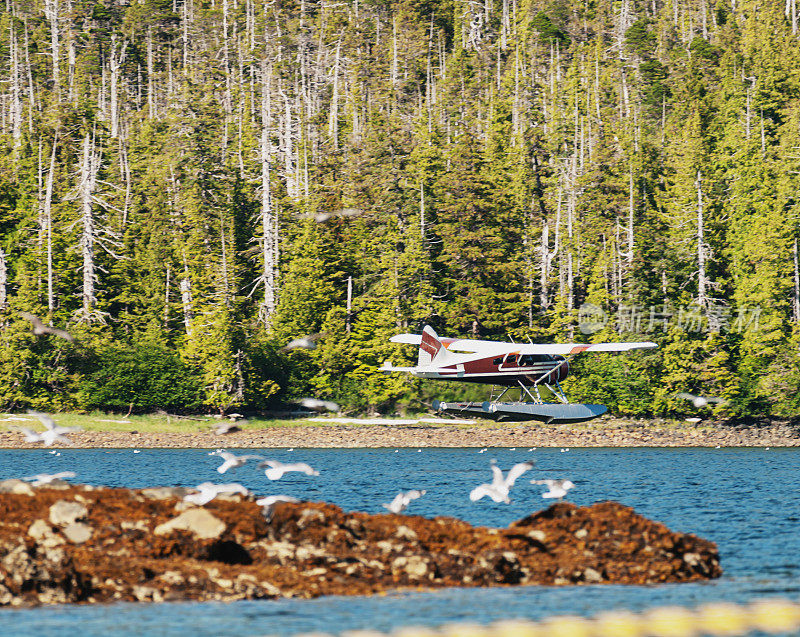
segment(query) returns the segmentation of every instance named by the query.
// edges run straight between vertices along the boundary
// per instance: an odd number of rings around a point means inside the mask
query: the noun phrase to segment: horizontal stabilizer
[[[390,361],[385,361],[378,371],[387,372],[402,372],[413,373],[417,371],[417,367],[397,366],[393,366]]]
[[[421,334],[400,334],[389,338],[390,342],[407,344],[416,345],[420,345],[422,340]]]

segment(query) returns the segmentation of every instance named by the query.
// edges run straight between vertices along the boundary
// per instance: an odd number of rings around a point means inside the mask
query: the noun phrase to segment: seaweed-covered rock
[[[268,521],[253,500],[214,500],[202,508],[191,508],[177,515],[178,492],[137,490],[71,486],[66,489],[37,488],[34,494],[0,490],[0,605],[111,601],[224,600],[287,597],[314,597],[327,594],[369,594],[393,589],[455,586],[629,584],[696,581],[718,577],[721,573],[716,545],[697,536],[675,533],[615,502],[603,502],[584,508],[561,502],[501,529],[474,527],[458,519],[350,512],[326,503],[277,503]]]

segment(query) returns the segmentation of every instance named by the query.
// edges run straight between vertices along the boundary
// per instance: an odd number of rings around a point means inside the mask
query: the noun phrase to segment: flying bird
[[[525,462],[516,464],[509,470],[505,478],[502,472],[493,461],[491,467],[493,474],[493,479],[492,483],[481,484],[473,489],[470,493],[470,500],[475,501],[479,500],[485,496],[490,497],[493,501],[498,502],[510,503],[510,499],[508,496],[510,489],[521,475],[534,467],[534,462]]]
[[[29,428],[21,426],[13,426],[10,428],[24,434],[25,438],[24,439],[25,442],[42,442],[41,434],[38,432],[36,432]]]
[[[301,501],[295,497],[284,495],[270,495],[256,500],[255,503],[259,506],[266,507],[270,507],[279,502],[285,502],[296,503]]]
[[[273,460],[267,460],[256,465],[259,468],[267,467],[264,474],[271,480],[277,480],[283,477],[286,472],[300,472],[307,475],[318,476],[319,472],[306,463],[301,462],[295,463],[284,463]]]
[[[281,495],[270,495],[256,500],[256,504],[263,507],[262,513],[268,522],[271,520],[275,504],[282,502],[296,503],[301,501],[300,500],[291,496]]]
[[[74,337],[67,331],[49,326],[43,323],[39,317],[33,314],[26,312],[19,312],[20,316],[27,320],[31,323],[33,334],[37,335],[51,334],[71,342],[75,341]]]
[[[303,398],[298,401],[298,404],[305,408],[313,411],[322,412],[328,411],[329,412],[337,412],[340,410],[340,406],[336,403],[332,401],[327,401],[314,398]]]
[[[363,210],[355,208],[345,208],[335,211],[303,215],[307,218],[313,217],[314,221],[321,224],[325,223],[334,218],[352,218],[357,217],[363,214]]]
[[[241,427],[233,421],[216,424],[213,427],[216,435],[225,435],[236,432],[241,431]]]
[[[292,340],[282,348],[277,351],[280,353],[285,353],[297,349],[303,349],[312,350],[317,347],[317,341],[327,335],[326,333],[313,333],[315,334],[306,335]]]
[[[684,392],[677,393],[677,397],[689,401],[695,409],[700,409],[706,407],[713,403],[724,403],[724,400],[716,397],[709,397],[699,396]]]
[[[64,427],[57,424],[50,415],[40,412],[29,410],[28,414],[37,418],[46,428],[44,432],[35,432],[27,428],[19,427],[19,430],[25,433],[25,442],[41,442],[46,446],[50,446],[55,442],[59,442],[72,445],[72,441],[62,434],[81,430],[82,428],[78,426],[72,427]]]
[[[62,480],[68,478],[74,478],[77,474],[71,471],[65,471],[52,474],[38,474],[31,476],[24,477],[23,480],[30,481],[33,486],[37,487],[46,485],[58,480]]]
[[[565,479],[545,479],[537,480],[535,479],[530,481],[530,484],[545,485],[550,489],[541,495],[544,498],[557,498],[559,502],[566,496],[569,490],[575,487],[575,485],[571,480]]]
[[[221,451],[216,454],[223,458],[224,462],[216,469],[220,473],[224,473],[230,469],[234,469],[242,466],[249,460],[263,460],[263,456],[251,455],[237,455],[225,451]]]
[[[183,500],[200,506],[205,505],[221,494],[233,494],[238,493],[244,495],[249,495],[249,491],[242,485],[238,483],[216,484],[209,482],[205,482],[194,487],[199,492],[184,496]]]
[[[419,498],[427,492],[426,490],[412,490],[405,492],[401,492],[396,495],[392,502],[387,504],[385,502],[382,506],[390,511],[391,513],[398,514],[402,513],[407,507],[412,500]]]

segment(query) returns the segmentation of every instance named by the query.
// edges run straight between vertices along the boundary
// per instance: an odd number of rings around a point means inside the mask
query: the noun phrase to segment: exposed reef
[[[676,533],[620,504],[606,501],[586,508],[560,502],[501,529],[477,527],[453,518],[346,512],[330,503],[278,503],[267,517],[251,498],[220,497],[200,508],[183,503],[184,489],[167,487],[138,490],[56,484],[36,488],[19,480],[0,481],[0,605],[23,605],[120,601],[226,600],[330,595],[364,595],[399,589],[428,589],[451,586],[615,584],[644,584],[697,581],[719,577],[721,572],[716,544],[693,535]]]

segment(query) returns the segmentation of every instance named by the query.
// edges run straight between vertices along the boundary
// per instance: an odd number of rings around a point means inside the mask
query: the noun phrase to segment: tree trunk
[[[13,20],[12,20],[9,27],[10,33],[10,51],[11,73],[10,84],[12,136],[14,141],[14,147],[15,151],[20,146],[22,138],[22,122],[23,116],[21,74],[20,69],[19,48]]]
[[[333,72],[333,85],[328,126],[328,134],[332,139],[334,151],[338,149],[338,119],[339,97],[339,72],[340,62],[341,38],[337,44]]]
[[[794,274],[793,297],[793,319],[795,323],[800,323],[800,269],[798,266],[798,240],[796,238],[793,244],[793,258]]]
[[[185,329],[187,335],[191,335],[192,331],[193,316],[192,303],[191,281],[188,277],[188,273],[185,273],[186,278],[185,278],[180,281],[180,287]]]
[[[6,255],[0,246],[0,310],[4,310],[7,305],[7,274]]]
[[[46,182],[43,215],[44,230],[46,241],[47,294],[47,300],[48,310],[51,314],[55,310],[54,301],[53,262],[52,221],[52,209],[53,187],[55,169],[57,145],[57,137],[54,137],[51,153],[50,164]]]
[[[50,22],[51,42],[52,75],[53,81],[53,90],[57,96],[59,92],[60,82],[59,68],[60,62],[60,34],[59,23],[60,13],[59,0],[45,0],[44,10],[46,18]]]
[[[696,233],[697,249],[698,271],[698,291],[697,302],[701,307],[705,307],[708,301],[707,294],[707,289],[708,283],[706,271],[706,252],[704,242],[704,214],[702,192],[702,179],[700,171],[698,169],[696,182],[697,190],[697,226]]]
[[[112,34],[111,43],[111,48],[109,61],[110,83],[110,133],[112,138],[117,138],[119,135],[119,98],[118,94],[119,74],[121,66],[124,62],[126,54],[127,43],[123,42],[118,52],[116,38]]]
[[[267,326],[277,306],[278,242],[278,219],[273,207],[270,179],[270,148],[269,135],[272,117],[271,106],[271,71],[263,70],[262,75],[261,130],[261,185],[262,193],[261,218],[263,275],[264,295],[261,307],[260,318]]]
[[[95,285],[97,280],[94,249],[96,241],[96,226],[93,211],[94,192],[96,187],[96,180],[100,164],[100,155],[97,151],[92,136],[87,132],[84,142],[83,156],[80,173],[79,198],[81,205],[81,218],[82,230],[79,242],[79,247],[82,259],[82,308],[78,311],[79,321],[88,322],[102,320],[102,316],[96,309],[96,290]]]

